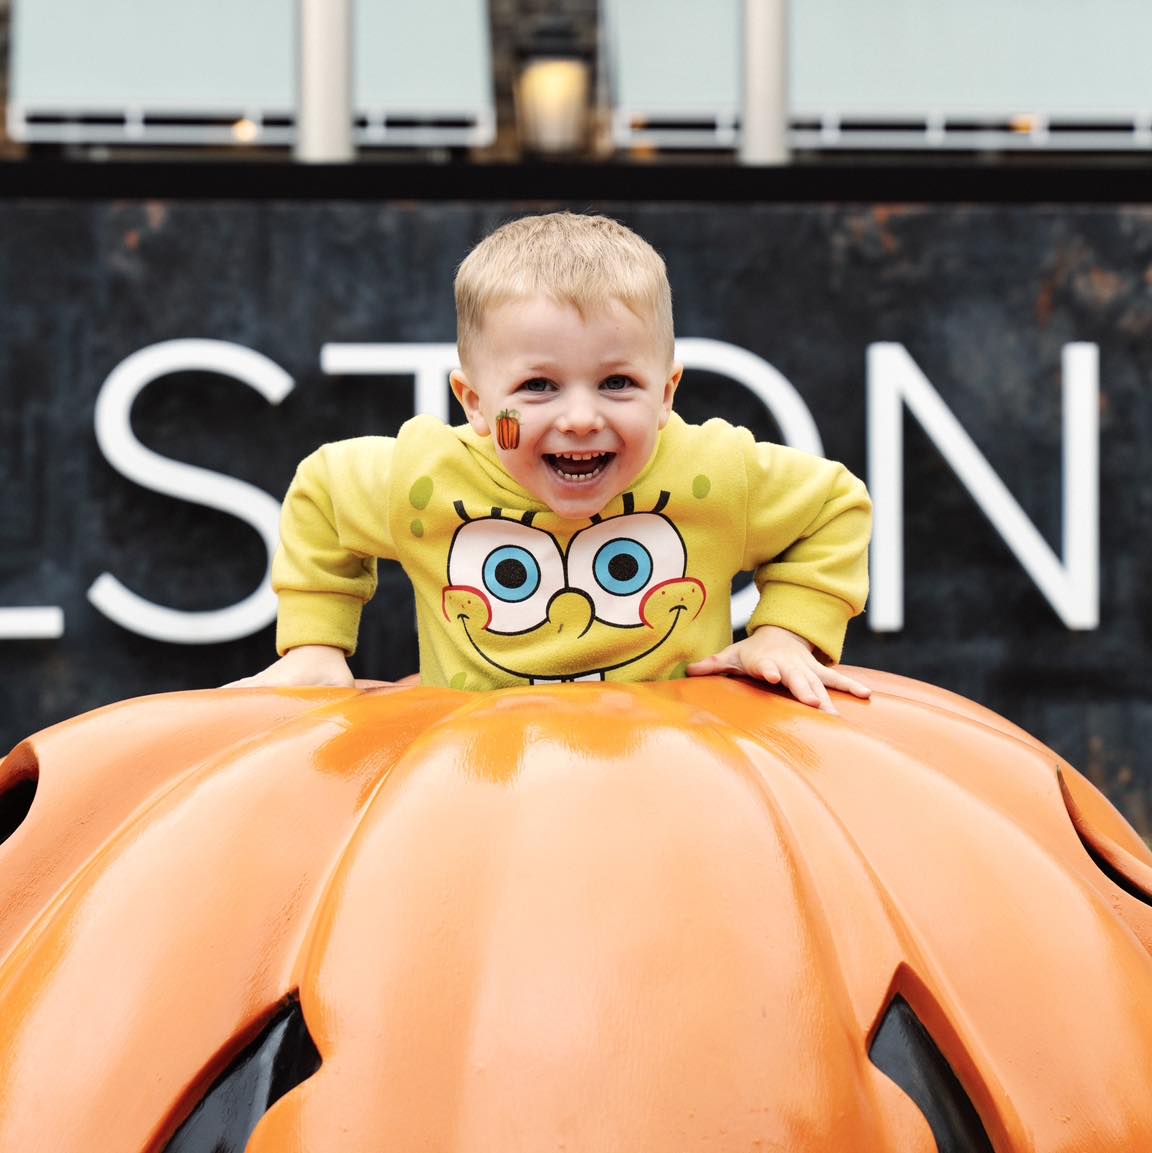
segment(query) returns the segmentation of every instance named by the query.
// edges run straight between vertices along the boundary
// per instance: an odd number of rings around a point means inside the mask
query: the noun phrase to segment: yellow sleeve
[[[784,627],[810,641],[823,659],[834,663],[840,659],[848,620],[862,611],[868,592],[868,547],[871,529],[871,503],[863,483],[839,463],[778,445],[752,442],[747,455],[749,512],[744,568],[753,570],[761,598],[748,624],[748,632],[768,624]]]
[[[282,507],[280,544],[272,565],[272,584],[279,597],[277,648],[280,654],[305,644],[330,644],[352,654],[356,648],[362,607],[377,590],[377,558],[395,556],[388,521],[388,483],[394,443],[392,438],[366,437],[324,445],[300,464]]]

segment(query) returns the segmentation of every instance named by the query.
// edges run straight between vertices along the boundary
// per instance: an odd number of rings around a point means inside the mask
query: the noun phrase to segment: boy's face
[[[616,300],[584,316],[572,304],[561,304],[541,295],[508,301],[492,307],[485,316],[467,365],[452,375],[453,389],[471,425],[479,435],[491,435],[500,428],[502,415],[509,412],[518,413],[518,436],[498,436],[496,452],[505,470],[528,492],[564,518],[585,519],[597,513],[632,485],[654,452],[658,432],[666,424],[683,367],[671,362],[652,324]],[[503,415],[503,431],[508,432],[510,418]]]

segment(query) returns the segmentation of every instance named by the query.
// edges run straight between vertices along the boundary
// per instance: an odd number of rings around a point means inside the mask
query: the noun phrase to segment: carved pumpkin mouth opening
[[[242,1153],[261,1118],[273,1104],[316,1072],[321,1064],[321,1058],[304,1020],[299,1001],[294,999],[276,1014],[260,1035],[237,1055],[229,1067],[219,1076],[164,1148],[162,1153]]]
[[[26,746],[18,746],[0,766],[0,845],[7,841],[24,821],[30,812],[38,786],[39,774],[39,764],[32,750]]]
[[[936,1141],[939,1153],[994,1153],[993,1146],[973,1103],[945,1057],[908,1002],[898,994],[889,1005],[869,1049],[870,1060],[913,1100],[925,1117]]]

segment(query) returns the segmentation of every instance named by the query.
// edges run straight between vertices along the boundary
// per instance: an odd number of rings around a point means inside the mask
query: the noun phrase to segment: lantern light
[[[569,156],[587,152],[590,140],[590,113],[592,82],[592,54],[582,42],[576,22],[568,16],[555,11],[528,24],[519,52],[515,93],[518,128],[522,147],[526,153],[542,156]]]
[[[517,107],[522,143],[528,151],[551,154],[579,152],[583,149],[587,135],[588,113],[589,70],[586,63],[577,59],[547,58],[527,61],[517,80]]]
[[[250,144],[255,142],[260,135],[260,126],[252,119],[244,117],[234,122],[231,129],[233,139],[240,144]]]

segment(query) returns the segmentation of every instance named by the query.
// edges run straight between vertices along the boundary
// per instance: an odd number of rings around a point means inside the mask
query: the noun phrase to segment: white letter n
[[[877,343],[868,348],[868,432],[869,484],[874,503],[869,624],[874,631],[896,631],[903,628],[903,407],[910,411],[1066,626],[1072,629],[1096,629],[1099,620],[1098,563],[1099,506],[1098,487],[1098,347],[1089,343],[1068,344],[1063,348],[1063,455],[1062,484],[1063,558],[1057,557],[903,346],[897,343]]]

